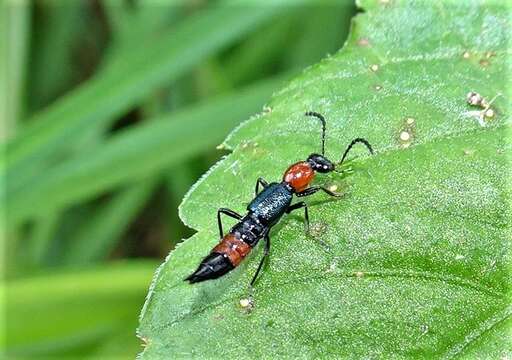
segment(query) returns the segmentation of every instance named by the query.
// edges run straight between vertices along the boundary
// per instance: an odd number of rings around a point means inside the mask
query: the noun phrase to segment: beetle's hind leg
[[[250,287],[252,291],[254,285],[263,266],[266,258],[268,258],[270,251],[270,238],[268,234],[269,233],[267,233],[264,238],[265,240],[265,244],[263,257],[261,259],[257,269],[250,283]]]
[[[259,189],[260,185],[264,188],[266,188],[268,186],[268,182],[261,177],[260,176],[257,180],[255,188],[255,196],[257,196],[259,192]]]
[[[242,220],[242,215],[241,215],[234,211],[230,209],[226,208],[220,208],[217,213],[217,217],[219,230],[220,239],[222,239],[224,235],[223,230],[221,215],[222,214],[229,216],[238,220]]]

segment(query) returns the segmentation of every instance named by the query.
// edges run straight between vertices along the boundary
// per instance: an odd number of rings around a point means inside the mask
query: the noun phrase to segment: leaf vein
[[[459,355],[473,343],[479,339],[495,327],[501,323],[507,320],[512,314],[512,306],[509,305],[501,311],[497,312],[473,329],[466,335],[461,343],[456,344],[447,351],[442,358],[445,359],[452,359]]]

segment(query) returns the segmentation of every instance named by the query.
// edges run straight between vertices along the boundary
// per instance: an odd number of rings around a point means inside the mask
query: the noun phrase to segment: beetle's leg
[[[297,203],[290,206],[286,209],[286,213],[288,214],[293,211],[297,209],[304,208],[305,229],[307,234],[311,233],[310,232],[310,228],[308,210],[307,204],[302,201]]]
[[[345,194],[334,192],[324,187],[320,186],[315,186],[308,188],[296,194],[296,196],[301,197],[308,196],[313,194],[320,190],[324,191],[326,193],[331,196],[336,197],[340,197],[344,195]]]
[[[222,239],[224,234],[223,233],[221,214],[223,214],[229,216],[238,220],[242,220],[242,216],[236,212],[230,209],[226,208],[220,208],[217,213],[218,224],[220,237]]]
[[[259,192],[259,186],[262,185],[264,189],[265,188],[268,186],[268,182],[266,181],[261,177],[259,177],[256,183],[255,190],[255,196],[257,196]]]
[[[302,201],[290,206],[286,211],[286,213],[289,213],[297,209],[304,208],[304,215],[306,227],[306,231],[307,235],[311,235],[310,232],[310,225],[308,211],[308,207],[306,203]],[[323,241],[322,240],[315,237],[315,240],[329,252],[330,252],[330,247]]]
[[[269,254],[270,248],[270,238],[268,234],[268,232],[265,236],[265,245],[263,257],[261,259],[256,272],[253,277],[250,283],[250,288],[252,289],[255,282],[265,261]]]

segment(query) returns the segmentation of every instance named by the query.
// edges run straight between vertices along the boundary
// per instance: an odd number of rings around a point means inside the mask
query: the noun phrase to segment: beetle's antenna
[[[356,143],[360,143],[364,144],[372,155],[374,154],[374,152],[370,144],[366,139],[362,138],[354,138],[348,146],[343,155],[341,161],[336,165],[341,166],[347,155],[351,149]]]
[[[307,116],[312,116],[317,118],[321,121],[322,125],[322,156],[326,155],[325,154],[325,139],[326,123],[324,118],[321,114],[311,111],[309,111],[304,114]]]

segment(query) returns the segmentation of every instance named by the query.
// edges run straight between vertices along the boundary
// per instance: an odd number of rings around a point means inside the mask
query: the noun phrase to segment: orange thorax
[[[296,192],[300,192],[306,189],[313,180],[315,173],[308,162],[302,161],[304,162],[299,162],[292,165],[287,169],[283,177],[283,181],[287,182]]]

